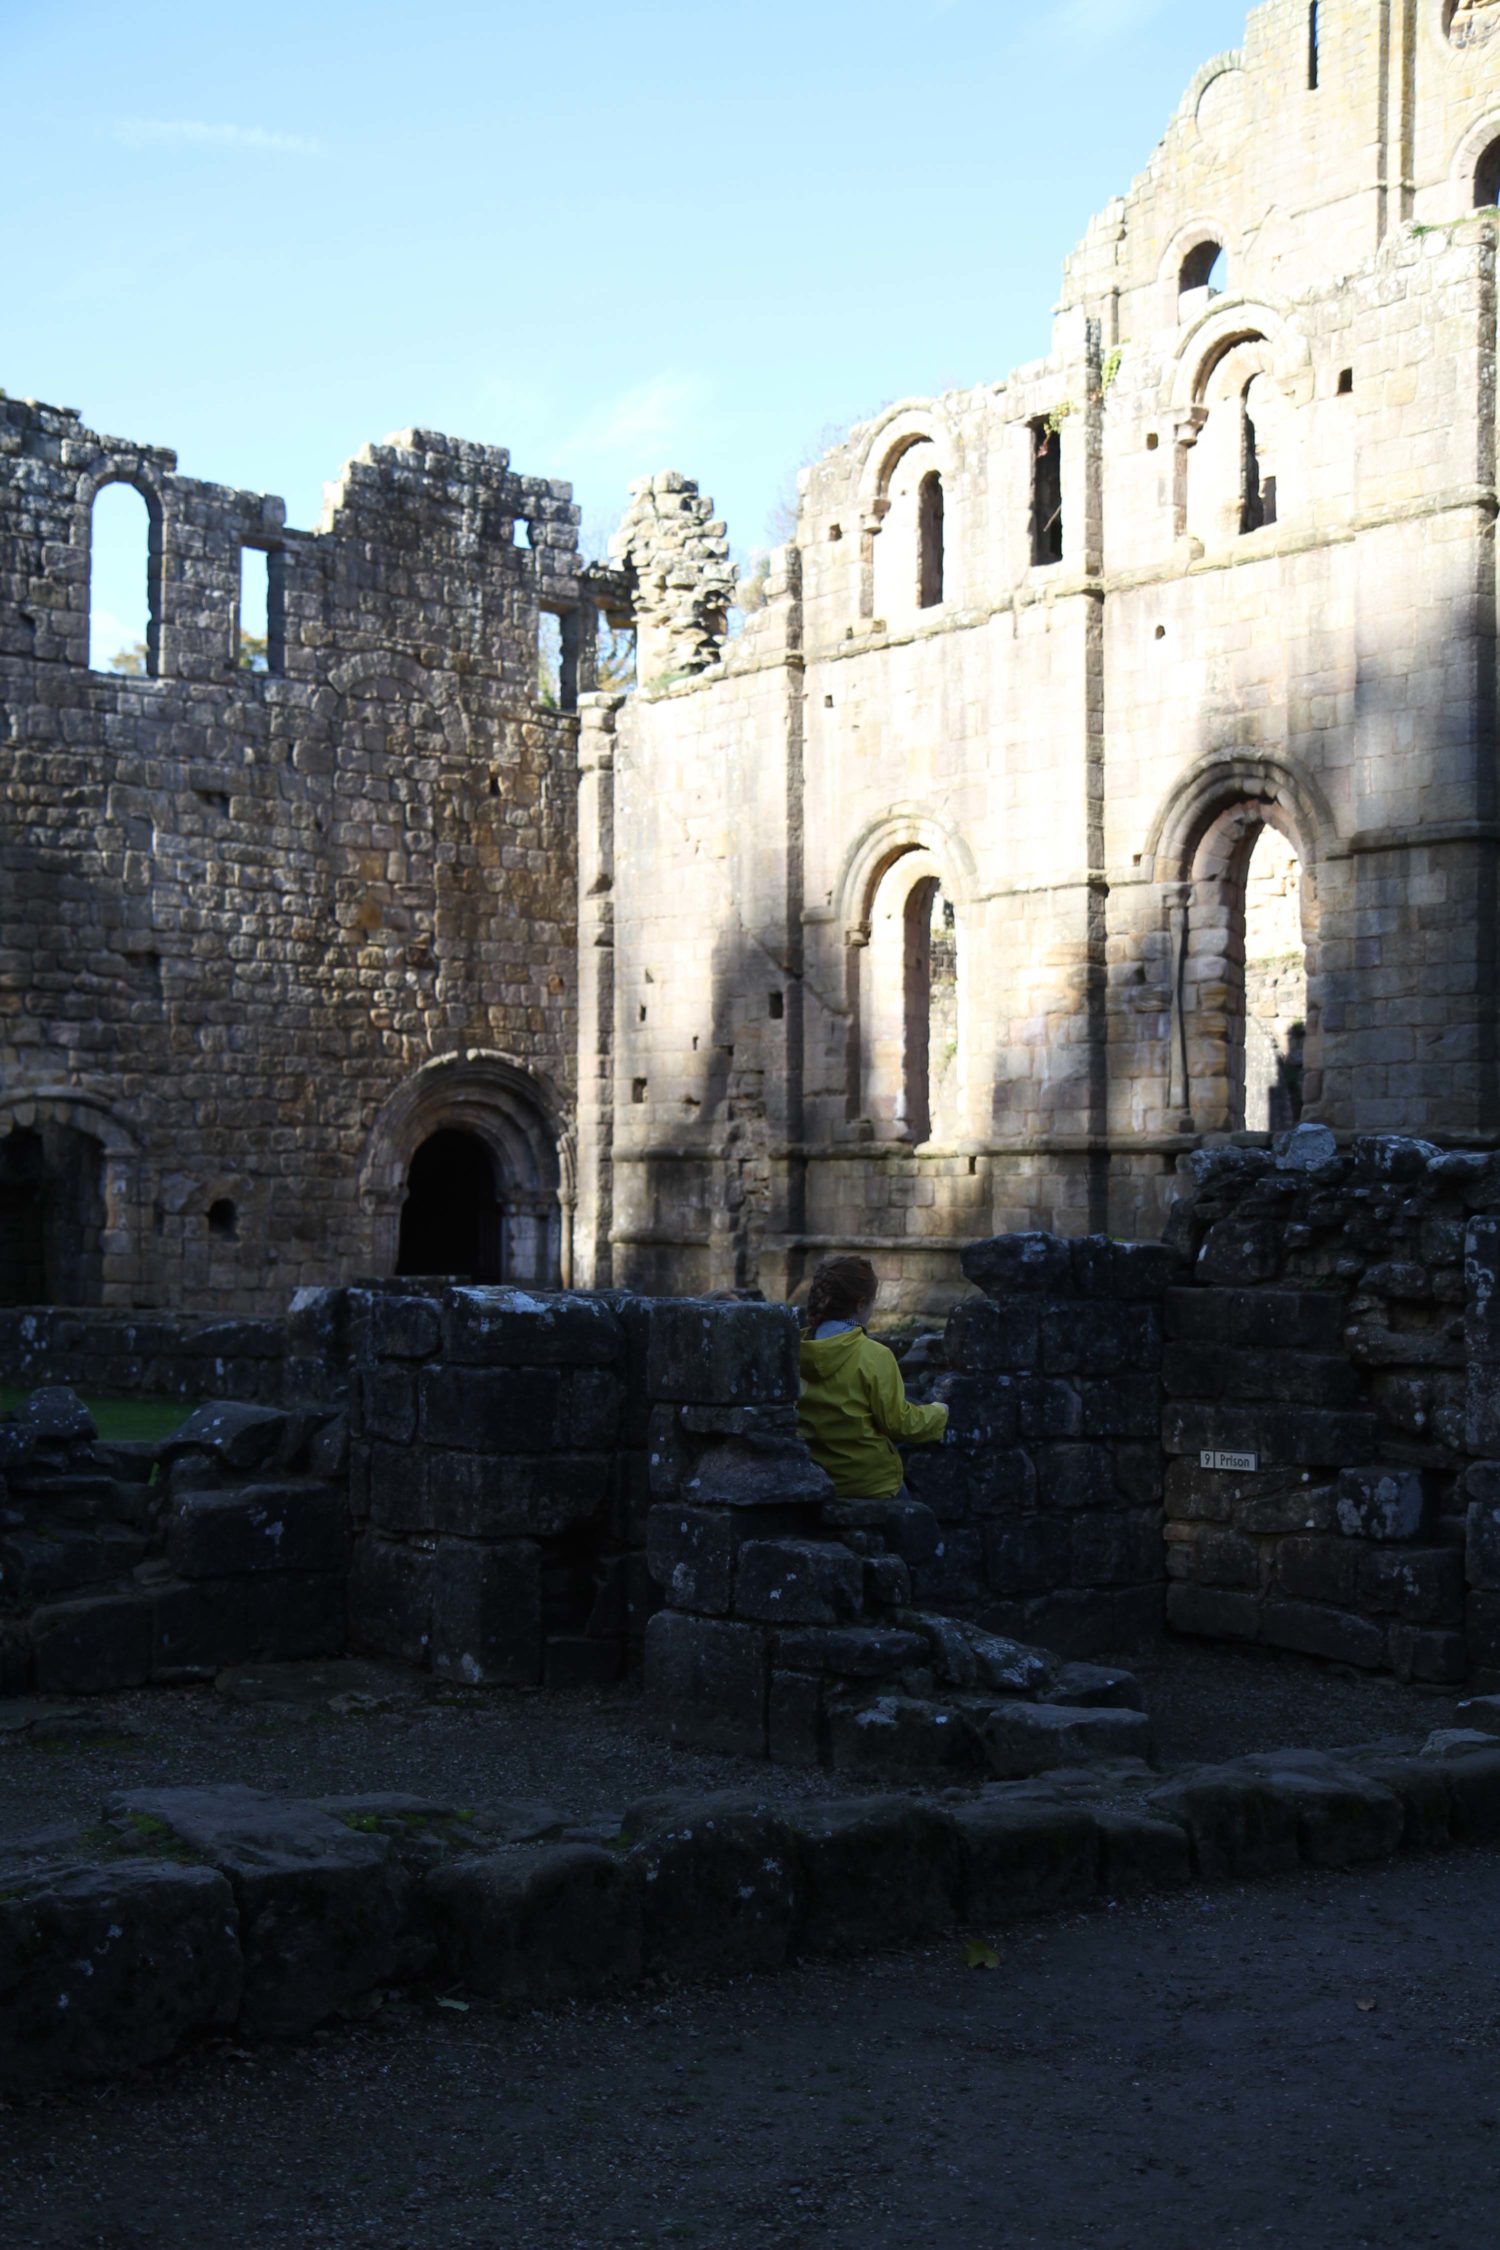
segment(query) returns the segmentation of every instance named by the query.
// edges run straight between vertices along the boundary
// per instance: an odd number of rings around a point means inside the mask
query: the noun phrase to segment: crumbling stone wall
[[[504,451],[413,429],[365,451],[342,472],[316,533],[288,528],[281,501],[183,477],[172,453],[96,434],[71,411],[0,396],[0,1126],[0,1298],[239,1315],[275,1311],[298,1285],[394,1271],[406,1169],[424,1138],[447,1125],[474,1132],[497,1165],[514,1279],[555,1284],[564,1269],[574,1057],[574,718],[538,699],[538,618],[561,613],[584,686],[596,601],[576,553],[577,517],[568,486],[517,474]],[[87,668],[91,503],[111,480],[142,492],[153,520],[151,676],[129,677]],[[97,1184],[98,1220],[76,1226],[81,1255],[44,1253],[45,1274],[24,1280],[18,1225],[36,1195],[58,1207],[83,1177]],[[241,554],[268,550],[280,599],[270,672],[238,668]]]
[[[287,1314],[228,1320],[168,1312],[137,1314],[50,1307],[0,1310],[0,1383],[23,1390],[65,1386],[97,1399],[227,1400],[271,1406],[339,1403],[347,1386],[347,1307],[344,1292],[310,1289],[297,1292]]]
[[[1182,1631],[1297,1650],[1435,1683],[1487,1676],[1500,1666],[1500,1575],[1495,1564],[1500,1362],[1493,1313],[1500,1247],[1500,1159],[1387,1136],[1356,1140],[1342,1151],[1327,1132],[1305,1127],[1278,1147],[1208,1150],[1188,1160],[1191,1191],[1173,1213],[1168,1237],[1191,1261],[1191,1285],[1167,1293],[1164,1369],[1169,1622]]]

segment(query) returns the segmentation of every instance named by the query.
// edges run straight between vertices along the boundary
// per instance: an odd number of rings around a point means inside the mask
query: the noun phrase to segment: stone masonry
[[[1139,179],[1095,220],[1067,267],[1049,355],[973,391],[894,403],[803,474],[796,537],[773,560],[765,605],[704,661],[720,556],[682,541],[634,699],[583,711],[580,880],[596,929],[584,959],[579,1278],[649,1288],[759,1285],[788,1296],[827,1249],[866,1249],[883,1269],[892,1311],[952,1302],[963,1241],[1015,1229],[1156,1235],[1181,1154],[1222,1132],[1282,1130],[1302,1115],[1348,1133],[1414,1132],[1451,1146],[1492,1146],[1500,1127],[1495,1030],[1495,198],[1500,189],[1500,47],[1490,0],[1270,0],[1252,11],[1243,48],[1204,64]],[[1252,926],[1269,859],[1301,926],[1269,947]],[[712,505],[679,479],[657,479],[705,522]]]

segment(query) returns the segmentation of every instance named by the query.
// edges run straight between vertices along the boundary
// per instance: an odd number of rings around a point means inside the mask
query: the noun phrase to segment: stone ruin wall
[[[574,719],[538,702],[538,606],[558,612],[575,649],[586,652],[597,605],[576,553],[577,514],[566,486],[514,473],[505,452],[416,431],[368,449],[344,470],[316,534],[287,528],[282,502],[182,477],[172,454],[97,435],[68,411],[0,397],[0,736],[7,776],[0,831],[0,1217],[39,1164],[54,1208],[45,1291],[77,1305],[158,1306],[240,1315],[276,1309],[300,1283],[392,1270],[407,1161],[430,1131],[472,1121],[488,1138],[512,1189],[512,1273],[555,1283],[564,1263],[575,1024]],[[152,519],[153,677],[120,676],[88,669],[89,541],[93,495],[112,480],[143,493]],[[267,551],[280,601],[268,674],[236,668],[241,552]]]
[[[691,537],[657,500],[627,520],[619,558],[642,582],[669,585],[630,705],[585,714],[584,900],[607,893],[581,1035],[580,1197],[593,1215],[580,1274],[649,1288],[754,1282],[788,1295],[827,1248],[866,1248],[887,1271],[891,1311],[951,1303],[964,1241],[1017,1227],[1150,1238],[1165,1218],[1179,1156],[1217,1133],[1290,1123],[1275,1086],[1341,1133],[1397,1131],[1486,1146],[1500,1129],[1493,1032],[1494,221],[1473,208],[1500,121],[1500,48],[1431,6],[1325,0],[1315,88],[1301,0],[1254,10],[1243,50],[1204,65],[1142,176],[1096,220],[1068,266],[1050,354],[995,384],[891,407],[803,474],[798,531],[740,637],[714,642],[722,556],[701,538],[713,507],[682,479],[670,480]],[[958,966],[956,1057],[923,1139],[892,1063],[902,964],[881,935],[918,887],[936,879],[953,914]],[[1266,834],[1297,858],[1300,928],[1281,972],[1245,960],[1244,885]],[[1060,453],[1061,556],[1039,552],[1033,453],[1039,424]],[[1245,528],[1241,402],[1276,494],[1274,520]],[[923,584],[922,489],[942,489],[942,585]],[[1227,254],[1224,293],[1187,279],[1205,244]]]

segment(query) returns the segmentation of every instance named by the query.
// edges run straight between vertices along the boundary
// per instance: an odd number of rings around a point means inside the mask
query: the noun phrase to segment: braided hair
[[[820,1262],[813,1275],[804,1316],[805,1327],[813,1334],[822,1323],[837,1320],[855,1320],[875,1296],[878,1286],[878,1278],[871,1263],[862,1257],[847,1255],[828,1258]]]

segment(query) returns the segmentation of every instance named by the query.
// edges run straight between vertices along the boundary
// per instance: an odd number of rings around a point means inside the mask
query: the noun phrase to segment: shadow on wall
[[[99,1143],[78,1129],[55,1123],[14,1127],[0,1141],[0,1304],[84,1307],[100,1302],[106,1209],[103,1152]]]

